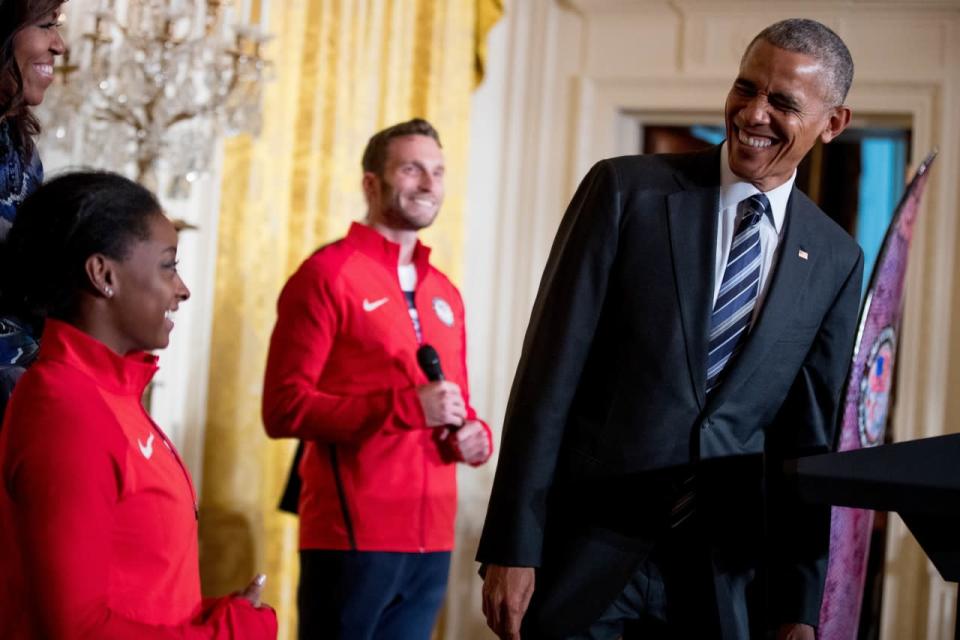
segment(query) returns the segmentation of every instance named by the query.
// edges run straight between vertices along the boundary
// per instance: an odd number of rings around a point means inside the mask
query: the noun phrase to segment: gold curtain
[[[350,222],[366,213],[360,186],[360,155],[370,135],[385,126],[415,116],[428,118],[441,133],[447,165],[447,196],[439,219],[423,236],[434,248],[435,263],[456,281],[460,280],[470,96],[482,73],[483,50],[477,47],[503,10],[501,0],[286,0],[270,2],[254,0],[254,12],[274,36],[268,50],[276,78],[265,89],[262,134],[255,140],[242,136],[226,142],[223,167],[212,344],[201,507],[201,567],[205,594],[219,594],[242,588],[257,571],[269,575],[264,598],[278,609],[281,638],[295,638],[297,520],[276,510],[295,442],[270,442],[264,435],[260,415],[262,377],[277,296],[287,277],[315,248],[344,234]]]

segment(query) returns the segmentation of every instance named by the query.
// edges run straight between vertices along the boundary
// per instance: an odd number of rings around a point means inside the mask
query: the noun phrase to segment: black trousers
[[[695,516],[677,528],[665,531],[659,539],[649,543],[650,552],[638,565],[631,579],[611,605],[584,632],[573,634],[569,640],[614,640],[618,638],[644,640],[656,640],[719,637],[720,623],[716,604],[709,550],[701,544],[697,529],[698,524]]]
[[[548,526],[543,565],[538,572],[539,595],[536,591],[525,638],[577,639],[636,638],[718,638],[736,640],[765,637],[762,580],[757,579],[762,561],[763,530],[758,460],[738,460],[735,465],[703,465],[696,471],[694,513],[677,527],[670,506],[676,504],[687,468],[626,477],[580,481],[573,487],[564,487],[555,509],[563,515]],[[619,594],[600,593],[618,573],[626,585]],[[573,623],[579,612],[596,611],[591,620]],[[549,531],[561,532],[551,544]]]

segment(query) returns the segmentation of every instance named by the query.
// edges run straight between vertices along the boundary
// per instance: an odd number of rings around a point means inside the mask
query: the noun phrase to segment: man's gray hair
[[[827,94],[824,98],[834,105],[843,104],[853,80],[854,66],[850,52],[840,37],[833,31],[824,25],[814,20],[798,18],[791,18],[776,23],[767,27],[756,36],[744,52],[744,59],[758,41],[763,40],[781,49],[810,56],[821,62],[825,69]]]

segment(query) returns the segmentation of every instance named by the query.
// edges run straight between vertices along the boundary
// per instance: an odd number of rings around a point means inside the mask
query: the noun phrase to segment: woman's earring
[[[114,292],[112,288],[108,286],[107,285],[104,289],[104,293],[107,298],[112,298]]]

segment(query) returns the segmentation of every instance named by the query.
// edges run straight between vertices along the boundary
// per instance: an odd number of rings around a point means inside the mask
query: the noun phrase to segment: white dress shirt
[[[728,160],[727,143],[723,142],[720,154],[721,184],[719,196],[717,242],[713,299],[714,305],[718,296],[723,274],[739,217],[737,209],[739,202],[755,194],[760,192],[753,184],[744,181],[733,173],[729,167]],[[796,177],[796,169],[785,183],[774,189],[764,193],[770,202],[772,213],[772,221],[768,215],[764,215],[758,224],[760,237],[761,259],[760,287],[751,322],[755,322],[764,301],[771,277],[784,227],[787,203]]]

